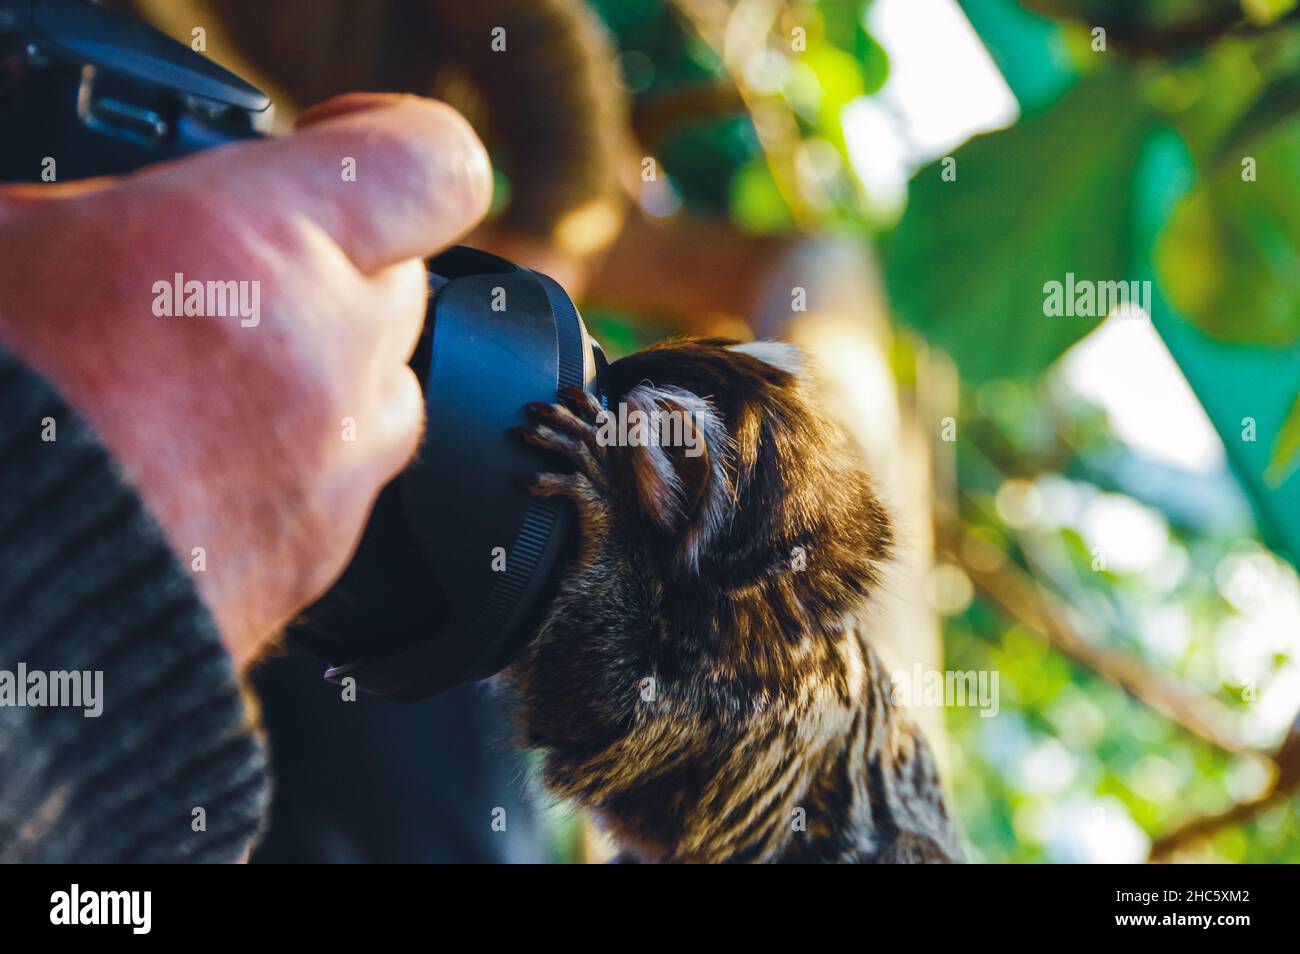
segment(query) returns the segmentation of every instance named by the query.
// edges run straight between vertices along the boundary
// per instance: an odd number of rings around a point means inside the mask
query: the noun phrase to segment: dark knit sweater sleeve
[[[214,622],[182,564],[94,434],[43,379],[0,348],[0,862],[231,862],[243,857],[266,815],[268,792],[264,751]],[[83,673],[90,692],[95,678],[102,678],[98,717],[86,707],[16,704],[40,700],[16,680],[22,673]]]

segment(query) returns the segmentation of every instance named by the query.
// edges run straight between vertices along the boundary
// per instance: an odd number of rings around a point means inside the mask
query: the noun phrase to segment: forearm
[[[232,662],[190,578],[96,436],[44,381],[0,346],[0,861],[235,861],[244,855],[265,814],[267,791],[264,752],[248,720]],[[48,673],[70,673],[60,694]],[[86,692],[77,705],[66,690],[74,684]]]

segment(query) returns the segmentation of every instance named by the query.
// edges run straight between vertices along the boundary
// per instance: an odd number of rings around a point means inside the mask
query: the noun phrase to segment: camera
[[[380,493],[354,559],[332,589],[302,616],[292,635],[330,663],[325,678],[395,699],[412,700],[500,671],[536,627],[554,589],[556,574],[574,535],[573,514],[561,500],[531,498],[516,486],[520,477],[563,466],[508,436],[526,402],[551,401],[562,387],[580,387],[600,399],[604,358],[567,294],[550,278],[481,251],[457,246],[429,261],[430,298],[424,331],[411,363],[423,386],[429,426],[417,460]],[[201,54],[138,21],[85,0],[0,0],[0,182],[40,182],[117,174],[268,133],[273,107],[268,96]]]

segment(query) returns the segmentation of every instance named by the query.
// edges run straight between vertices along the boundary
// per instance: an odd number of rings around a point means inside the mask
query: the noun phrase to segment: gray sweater
[[[245,704],[233,665],[188,573],[92,431],[44,380],[0,348],[0,862],[227,862],[241,859],[263,825],[269,798],[264,749]],[[102,674],[98,717],[86,716],[97,672]],[[86,691],[80,705],[51,706],[49,701],[73,699],[74,684]]]

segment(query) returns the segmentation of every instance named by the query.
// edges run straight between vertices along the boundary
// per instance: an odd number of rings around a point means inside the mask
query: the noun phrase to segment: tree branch
[[[633,127],[638,140],[647,152],[657,151],[669,131],[693,122],[746,113],[747,109],[744,99],[733,83],[724,82],[708,85],[699,85],[673,90],[637,103],[633,113]]]
[[[1101,646],[1083,636],[1056,614],[1034,579],[1010,563],[1001,551],[967,533],[954,518],[941,521],[938,534],[941,548],[997,606],[1047,644],[1121,688],[1132,697],[1165,716],[1191,734],[1227,752],[1258,751],[1243,741],[1237,723],[1238,717],[1222,703],[1165,676],[1132,655]]]
[[[1197,841],[1208,837],[1224,828],[1244,824],[1252,820],[1263,811],[1292,797],[1300,787],[1300,718],[1297,719],[1273,759],[1278,768],[1278,774],[1270,790],[1261,797],[1234,805],[1223,812],[1193,819],[1157,840],[1152,846],[1148,860],[1154,862],[1167,860]]]
[[[1234,31],[1260,33],[1297,17],[1297,11],[1293,11],[1273,22],[1257,23],[1247,19],[1240,5],[1235,4],[1186,21],[1157,26],[1110,18],[1087,19],[1054,0],[1025,0],[1025,5],[1052,17],[1064,19],[1088,29],[1099,27],[1105,29],[1107,40],[1120,50],[1138,57],[1169,57],[1207,46]]]

